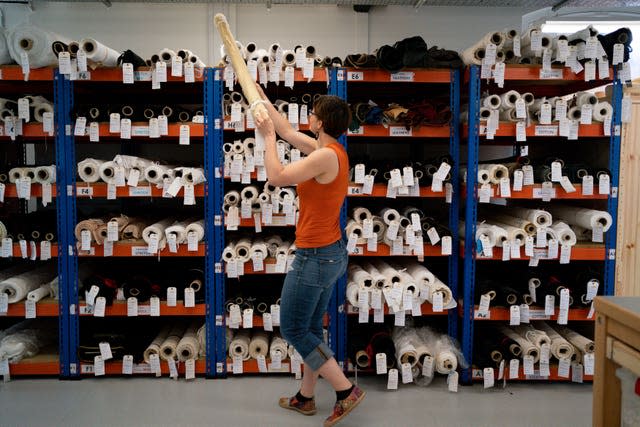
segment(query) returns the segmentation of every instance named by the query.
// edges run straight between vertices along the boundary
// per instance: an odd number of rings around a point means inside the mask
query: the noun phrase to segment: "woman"
[[[265,140],[265,166],[269,182],[276,186],[296,185],[300,203],[300,213],[296,233],[296,253],[291,270],[286,274],[281,297],[281,334],[303,357],[305,366],[301,388],[294,397],[280,399],[279,403],[281,407],[295,410],[305,415],[315,415],[314,389],[320,375],[331,383],[336,392],[337,399],[333,412],[324,422],[325,427],[333,426],[363,400],[365,393],[348,380],[337,363],[331,350],[324,342],[322,323],[336,280],[346,271],[348,259],[340,225],[340,209],[347,193],[349,164],[346,150],[336,139],[347,130],[350,119],[348,104],[337,96],[320,96],[309,113],[309,126],[316,139],[293,129],[287,120],[280,115],[258,86],[259,91],[266,102],[269,118],[256,118],[256,126]],[[279,161],[276,145],[276,132],[284,139],[308,156],[284,167]]]

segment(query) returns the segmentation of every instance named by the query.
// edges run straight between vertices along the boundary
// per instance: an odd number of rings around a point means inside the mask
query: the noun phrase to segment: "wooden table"
[[[615,374],[616,369],[621,366],[630,370],[640,377],[640,297],[612,297],[596,297],[595,302],[596,318],[595,343],[596,349],[594,382],[593,389],[593,426],[601,427],[616,426],[620,425],[621,396],[620,381]]]

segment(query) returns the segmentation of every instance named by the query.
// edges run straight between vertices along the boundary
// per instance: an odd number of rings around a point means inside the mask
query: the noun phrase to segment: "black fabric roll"
[[[506,285],[502,285],[499,289],[498,294],[496,298],[497,304],[507,307],[511,305],[518,304],[523,300],[521,292],[510,287]]]
[[[394,343],[388,331],[383,330],[373,335],[367,347],[367,352],[373,365],[377,353],[384,353],[386,356],[388,369],[394,368],[396,365],[396,352]]]
[[[624,45],[624,61],[627,62],[631,51],[632,33],[629,28],[624,27],[605,35],[596,35],[609,59],[613,59],[613,49],[615,44],[620,43]]]
[[[61,41],[54,41],[52,44],[52,50],[56,57],[58,57],[60,53],[69,51],[68,50],[68,45],[64,43]]]
[[[123,292],[126,298],[135,297],[140,302],[148,301],[151,296],[160,296],[162,293],[162,286],[148,276],[140,274],[141,275],[135,275],[128,279],[123,284]]]
[[[196,303],[204,303],[205,299],[205,280],[203,271],[199,269],[190,269],[186,271],[184,276],[182,277],[183,289],[191,287],[190,288],[194,289],[195,299]],[[254,306],[249,308],[255,308]]]
[[[139,67],[143,67],[147,66],[147,62],[131,50],[126,50],[118,57],[117,64],[119,67],[124,63],[130,63],[133,65],[134,69],[138,69]]]
[[[93,274],[83,281],[84,289],[88,292],[94,285],[98,287],[99,291],[97,297],[100,296],[104,297],[107,305],[111,305],[113,303],[113,299],[116,298],[117,292],[118,286],[119,288],[118,282],[114,279],[105,277],[101,275],[97,274]]]
[[[376,56],[377,61],[380,67],[390,72],[394,73],[398,71],[404,67],[403,60],[403,53],[394,47],[388,45],[384,45],[377,49]]]
[[[368,342],[368,337],[362,332],[358,331],[359,333],[354,334],[349,337],[348,352],[348,356],[354,366],[358,366],[358,368],[362,369],[367,368],[371,365],[372,361],[366,350]],[[364,358],[362,352],[364,353]]]
[[[495,340],[495,337],[489,336],[486,331],[478,330],[476,333],[476,337],[474,341],[473,358],[473,362],[478,368],[493,367],[497,367],[500,362],[504,358],[503,349],[499,341]]]

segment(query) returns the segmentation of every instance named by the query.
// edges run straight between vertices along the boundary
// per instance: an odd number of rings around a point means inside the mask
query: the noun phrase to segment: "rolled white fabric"
[[[486,236],[489,240],[489,245],[493,247],[496,246],[496,239],[495,230],[490,224],[482,223],[478,223],[476,227],[476,240],[480,240],[482,236]],[[459,234],[464,237],[465,229],[465,223],[461,221],[459,224]]]
[[[373,227],[373,232],[377,234],[378,239],[378,242],[382,242],[385,234],[386,234],[387,225],[384,222],[379,216],[374,216],[372,217]]]
[[[257,253],[261,255],[263,260],[267,258],[269,255],[269,253],[267,245],[262,241],[256,241],[258,242],[253,242],[251,246],[249,255],[252,259]]]
[[[203,168],[175,168],[174,170],[182,169],[182,179],[183,183],[197,185],[206,182],[206,179]]]
[[[52,295],[52,291],[51,287],[48,283],[42,285],[38,288],[29,292],[27,295],[27,300],[37,302]]]
[[[598,30],[597,30],[591,25],[589,25],[589,26],[585,28],[574,33],[570,34],[566,36],[568,41],[581,40],[582,40],[586,41],[588,37],[597,35],[598,34]]]
[[[509,91],[504,93],[500,95],[501,101],[501,105],[503,110],[507,109],[511,109],[516,107],[516,103],[521,97],[520,93],[514,90]]]
[[[198,329],[197,334],[198,342],[200,350],[199,353],[199,357],[201,358],[206,356],[206,324],[204,324]]]
[[[225,262],[229,262],[235,259],[235,244],[233,243],[229,243],[225,248],[222,253],[222,258]]]
[[[191,221],[186,227],[185,232],[188,238],[189,233],[195,233],[196,241],[200,242],[204,240],[205,232],[204,218],[196,221]]]
[[[107,46],[92,38],[85,38],[80,41],[81,48],[86,54],[88,61],[96,66],[109,67],[117,67],[117,60],[120,55],[119,52]]]
[[[51,165],[49,166],[39,166],[35,168],[34,172],[35,178],[33,182],[43,184],[45,183],[52,184],[56,182],[56,165]]]
[[[372,289],[373,285],[373,278],[371,274],[367,271],[357,264],[351,264],[348,268],[348,280],[355,283],[361,289]]]
[[[244,262],[248,261],[250,259],[251,241],[245,238],[246,239],[241,239],[235,243],[235,257],[240,260]]]
[[[441,292],[443,296],[443,306],[445,307],[452,303],[452,293],[449,287],[440,280],[436,278],[436,281],[432,284],[429,285],[429,291],[427,296],[427,300],[433,304],[433,295],[437,292]]]
[[[380,273],[381,275],[385,277],[385,281],[391,285],[401,282],[401,278],[396,269],[395,269],[385,262],[380,259],[374,259],[371,263]]]
[[[254,359],[258,359],[259,356],[267,356],[269,352],[269,336],[266,332],[259,330],[255,330],[252,335],[249,346],[249,354],[250,358]]]
[[[535,328],[546,333],[551,341],[551,354],[559,360],[570,360],[574,354],[574,347],[564,338],[550,326],[545,322],[537,321],[532,323]]]
[[[8,31],[6,34],[9,52],[11,56],[16,63],[21,64],[21,55],[23,52],[27,54],[30,68],[38,68],[57,65],[57,58],[50,48],[54,41],[61,41],[66,44],[71,43],[70,39],[28,24],[22,24]]]
[[[271,257],[275,257],[277,251],[280,246],[283,245],[283,241],[281,237],[276,235],[272,235],[265,240],[265,244],[266,243]]]
[[[489,177],[489,181],[494,184],[499,184],[501,178],[509,178],[509,171],[507,167],[501,164],[479,164],[478,167],[480,172],[480,169],[488,171]],[[480,183],[480,173],[478,175],[478,180]]]
[[[385,224],[389,225],[392,221],[397,220],[399,219],[400,215],[398,211],[394,209],[390,208],[383,208],[380,212],[380,216],[383,220]]]
[[[192,222],[189,220],[185,220],[183,221],[177,221],[175,222],[164,230],[165,234],[165,237],[168,241],[170,236],[174,236],[177,244],[182,244],[187,242],[186,227]]]
[[[578,107],[571,107],[567,112],[567,117],[571,120],[580,120],[581,118],[581,109]]]
[[[166,324],[159,333],[144,351],[143,356],[145,362],[150,364],[150,358],[151,354],[155,354],[159,356],[160,355],[161,347],[168,335],[172,327]]]
[[[99,174],[101,179],[106,183],[115,183],[116,169],[119,165],[112,161],[107,161],[99,164]]]
[[[503,325],[499,325],[498,328],[503,334],[517,342],[521,349],[521,356],[532,356],[534,360],[534,364],[538,362],[540,357],[540,351],[535,345],[512,329]]]
[[[536,347],[541,348],[545,344],[551,345],[551,340],[549,336],[543,331],[534,328],[531,324],[525,325],[514,326],[513,329],[522,336],[528,340],[536,346]]]
[[[164,248],[166,244],[166,240],[165,231],[167,227],[171,226],[174,222],[174,218],[165,218],[145,228],[142,233],[142,237],[144,241],[148,244],[150,241],[150,237],[155,234],[158,238],[158,246],[160,249]]]
[[[500,108],[502,104],[502,100],[499,95],[492,94],[494,95],[489,95],[483,98],[481,102],[482,102],[482,104],[485,108],[494,109],[496,110]]]
[[[199,56],[194,54],[191,54],[188,59],[188,61],[194,64],[194,68],[197,69],[202,69],[206,67],[206,66],[205,62],[201,60]]]
[[[407,271],[414,279],[418,285],[427,289],[432,285],[436,283],[437,279],[433,273],[427,269],[424,265],[417,263],[413,263],[406,266]]]
[[[357,207],[352,210],[352,217],[357,224],[362,224],[365,219],[371,219],[372,215],[370,211],[366,208],[362,207]]]
[[[232,206],[237,206],[240,202],[240,193],[237,191],[233,190],[228,192],[224,195],[224,203],[229,205]]]
[[[365,262],[362,264],[362,268],[371,276],[374,288],[381,289],[387,288],[392,286],[392,282],[385,276],[374,266],[371,263]]]
[[[151,164],[144,169],[144,179],[149,182],[155,184],[162,183],[165,176],[169,176],[169,171],[173,169],[176,166],[171,166],[156,164]]]
[[[438,373],[445,375],[456,370],[458,365],[457,361],[457,357],[455,353],[449,349],[443,348],[436,352],[436,363],[435,368]]]
[[[613,112],[613,108],[610,103],[605,101],[606,102],[599,102],[594,106],[593,111],[593,119],[599,122],[604,122],[608,118],[612,117]]]
[[[572,229],[565,223],[561,221],[556,221],[552,224],[551,229],[556,233],[557,239],[560,244],[564,244],[572,246],[577,243],[577,239],[576,235]]]
[[[37,97],[39,98],[33,103],[33,119],[38,122],[41,123],[44,121],[43,114],[47,112],[54,113],[54,108],[53,104],[49,101],[41,97]]]
[[[537,226],[532,222],[527,219],[521,218],[506,214],[497,214],[491,216],[491,222],[497,222],[517,227],[524,230],[527,234],[531,236],[535,235]]]
[[[495,223],[491,225],[498,228],[493,228],[494,234],[496,238],[496,242],[495,246],[502,246],[498,241],[498,234],[503,236],[506,231],[508,241],[512,241],[519,242],[520,246],[524,245],[527,235],[526,231],[520,228],[512,226],[507,224],[499,223]],[[501,229],[505,231],[501,231]]]
[[[0,221],[0,240],[6,238],[8,233],[7,234],[7,229],[4,223]]]
[[[12,183],[16,183],[18,180],[23,178],[27,176],[27,172],[28,168],[22,167],[17,167],[10,169],[8,174],[9,182]]]
[[[578,92],[575,96],[575,100],[576,106],[581,107],[586,104],[594,106],[598,103],[598,99],[593,93],[587,92]]]
[[[186,329],[184,325],[180,323],[173,326],[162,343],[160,347],[160,359],[165,360],[176,359],[177,346]]]
[[[574,346],[582,353],[594,353],[595,349],[594,341],[589,339],[578,333],[564,326],[555,324],[551,326],[554,329]]]
[[[256,202],[259,194],[259,189],[255,186],[251,185],[243,188],[240,194],[242,200],[248,200],[252,203]]]
[[[199,321],[194,321],[187,329],[176,347],[177,360],[184,361],[192,359],[197,359],[200,351],[200,347],[197,335]]]
[[[363,236],[363,226],[354,220],[352,219],[348,221],[348,222],[345,228],[345,232],[347,236],[354,234],[356,235],[356,244],[365,244],[366,240]]]
[[[90,158],[86,158],[78,163],[78,174],[80,178],[83,182],[92,183],[96,182],[100,180],[100,172],[99,172],[101,165],[107,161],[96,159]]]
[[[44,266],[24,272],[4,279],[0,281],[0,293],[4,293],[7,294],[9,303],[15,303],[26,298],[28,293],[37,289],[43,284],[50,282],[56,274],[54,266]]]
[[[551,206],[550,210],[558,220],[562,220],[571,225],[575,225],[592,230],[599,225],[603,226],[603,231],[608,231],[612,223],[612,217],[608,212],[598,210],[582,208],[571,206]]]
[[[360,288],[360,286],[355,282],[351,281],[347,284],[346,293],[346,297],[350,304],[355,307],[358,306],[358,292]]]
[[[494,224],[491,224],[492,229],[494,233],[497,247],[503,247],[503,245],[505,241],[509,240],[509,235],[507,231],[502,227]]]
[[[522,120],[517,117],[517,112],[515,108],[507,108],[500,111],[499,119],[502,121],[516,122],[520,120]]]
[[[288,346],[285,340],[277,333],[273,333],[271,339],[269,350],[270,359],[274,359],[278,354],[282,360],[286,359],[288,350]]]
[[[235,333],[232,339],[229,346],[229,355],[232,359],[235,356],[241,356],[243,360],[248,360],[250,357],[249,350],[250,342],[251,342],[249,330],[240,330]]]
[[[172,59],[177,55],[176,52],[172,50],[167,48],[164,48],[159,51],[157,55],[158,55],[159,59],[168,64],[168,65],[172,63]]]
[[[293,201],[294,201],[296,197],[296,193],[294,189],[289,187],[285,188],[280,188],[278,193],[279,201],[282,203],[286,197],[288,197]]]
[[[544,210],[538,209],[518,208],[514,207],[509,209],[509,214],[521,218],[526,219],[534,224],[539,227],[542,226],[548,227],[552,224],[553,220],[551,213]]]
[[[4,31],[0,33],[0,65],[2,65],[11,64],[13,61],[10,54],[8,45],[6,37]]]

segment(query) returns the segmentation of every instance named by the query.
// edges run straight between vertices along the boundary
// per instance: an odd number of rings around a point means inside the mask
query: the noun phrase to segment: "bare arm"
[[[295,130],[291,125],[276,109],[268,99],[259,85],[257,85],[259,93],[263,100],[267,101],[266,106],[270,117],[274,124],[275,130],[280,137],[288,142],[303,153],[303,154],[308,155],[317,148],[316,140],[313,138],[301,132]]]

